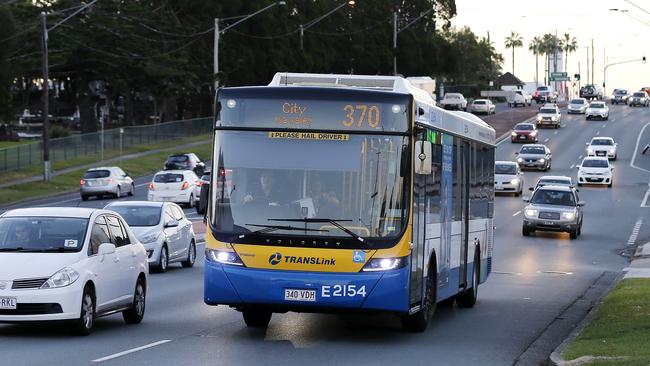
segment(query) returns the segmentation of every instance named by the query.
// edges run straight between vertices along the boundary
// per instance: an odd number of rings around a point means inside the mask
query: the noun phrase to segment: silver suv
[[[531,232],[538,230],[561,232],[568,232],[571,239],[575,239],[581,234],[581,230],[583,219],[583,207],[585,203],[579,200],[577,192],[573,187],[549,185],[537,188],[530,199],[524,197],[524,201],[529,203],[524,210],[524,214],[522,230],[523,236],[529,236]]]

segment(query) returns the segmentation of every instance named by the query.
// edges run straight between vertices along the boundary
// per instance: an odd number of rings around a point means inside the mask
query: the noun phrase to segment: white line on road
[[[603,124],[602,127],[605,128],[606,126],[606,124]]]
[[[649,182],[649,187],[645,194],[645,195],[640,205],[640,207],[649,207],[647,203],[648,199],[650,196],[650,184]]]
[[[558,131],[554,131],[554,135],[557,135],[558,133]]]
[[[501,271],[491,271],[492,274],[500,274],[515,275],[520,276],[524,273],[519,272]]]
[[[639,218],[636,223],[628,240],[627,243],[628,246],[632,246],[634,245],[636,241],[642,225],[643,219],[644,218]]]
[[[518,215],[521,214],[521,210],[520,210],[516,212],[512,215],[513,217]]]
[[[583,157],[583,155],[579,155],[578,160],[582,159]]]
[[[104,357],[97,359],[91,361],[94,362],[102,362],[114,359],[128,354],[140,351],[146,349],[150,348],[170,342],[172,341],[170,340],[162,340],[157,342],[156,342],[146,345],[117,353]]]
[[[650,124],[650,123],[646,123],[641,130],[637,138],[637,139],[634,151],[633,156],[630,162],[630,166],[633,168],[647,172],[650,172],[649,170],[638,167],[634,165],[634,164],[638,151],[640,140],[645,130]]]
[[[56,205],[62,203],[74,201],[82,199],[79,197],[75,197],[77,198],[63,200],[59,201],[51,202],[39,205],[37,205],[38,207],[51,206]]]
[[[550,139],[551,138],[546,138],[544,141],[545,143],[549,141]]]
[[[574,169],[575,168],[575,164],[572,164],[570,167],[570,169]]]
[[[596,130],[596,135],[599,135],[600,133],[599,129],[597,132]]]

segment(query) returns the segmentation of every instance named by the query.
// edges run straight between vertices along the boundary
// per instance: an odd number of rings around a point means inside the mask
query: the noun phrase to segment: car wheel
[[[429,268],[425,293],[425,297],[421,309],[416,313],[403,316],[401,320],[403,329],[413,332],[423,332],[427,327],[430,320],[433,316],[435,312],[437,303],[437,266],[434,258]]]
[[[87,201],[89,197],[85,195],[81,195],[82,202],[83,201]]]
[[[194,239],[192,239],[189,246],[188,251],[188,255],[186,260],[182,262],[181,263],[184,268],[188,268],[193,267],[195,262],[196,256],[196,248],[195,244]]]
[[[581,231],[582,223],[580,223],[580,225],[578,227],[577,233],[579,237],[581,235]]]
[[[522,226],[522,235],[526,237],[530,235],[531,232],[532,231],[525,226]]]
[[[472,276],[472,287],[465,290],[456,297],[456,301],[459,308],[470,308],[474,306],[476,302],[478,295],[478,290],[480,279],[480,259],[478,253],[479,248],[477,246],[474,258],[474,268]]]
[[[572,228],[569,233],[570,237],[571,240],[577,239],[578,235],[577,230],[579,229],[575,228]]]
[[[140,323],[143,319],[145,311],[146,303],[146,297],[144,281],[140,277],[136,284],[132,304],[130,308],[122,312],[123,318],[126,323],[131,324],[136,324]]]
[[[613,155],[615,156],[611,159],[614,161],[618,160],[617,159],[617,155]]]
[[[607,186],[608,188],[612,188],[613,184],[613,180],[611,180],[609,184]]]
[[[86,286],[83,292],[80,313],[80,317],[74,321],[73,325],[73,329],[75,333],[79,335],[86,336],[90,334],[94,325],[95,313],[95,304],[94,293],[90,286]]]
[[[167,270],[169,262],[169,256],[167,247],[164,243],[161,248],[160,257],[158,262],[155,268],[155,271],[159,273],[163,273]]]
[[[114,195],[115,198],[120,198],[121,196],[121,190],[119,184],[116,189],[116,191]]]
[[[581,183],[577,183],[577,186],[580,187],[584,184]]]
[[[242,310],[242,313],[245,324],[249,327],[263,328],[267,327],[269,323],[272,316],[272,312],[252,307],[254,308],[246,308]]]
[[[189,198],[189,200],[187,204],[187,207],[192,208],[193,208],[195,203],[194,201],[194,197],[192,193]]]
[[[133,183],[132,182],[130,190],[128,194],[130,196],[134,196],[135,191],[135,187]]]

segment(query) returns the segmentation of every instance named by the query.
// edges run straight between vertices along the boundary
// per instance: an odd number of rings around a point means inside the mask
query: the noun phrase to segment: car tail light
[[[105,181],[108,183],[112,183],[113,181],[113,179],[111,178],[109,178]]]
[[[154,190],[155,187],[153,182],[150,182],[148,186],[149,191],[150,190]]]
[[[82,186],[86,183],[84,179],[81,179],[80,181],[80,185],[82,185]]]
[[[196,184],[196,186],[200,187],[204,184],[203,181],[198,181],[194,184]]]
[[[182,185],[181,190],[184,190],[188,188],[189,186],[189,182],[185,181],[184,181]]]

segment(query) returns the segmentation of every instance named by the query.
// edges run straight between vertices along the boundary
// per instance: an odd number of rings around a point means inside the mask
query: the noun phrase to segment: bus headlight
[[[224,251],[220,250],[206,249],[205,251],[206,257],[209,261],[232,265],[243,266],[243,263],[237,253],[232,251]]]
[[[378,271],[384,271],[397,269],[406,266],[406,258],[372,258],[361,270],[365,272]]]

